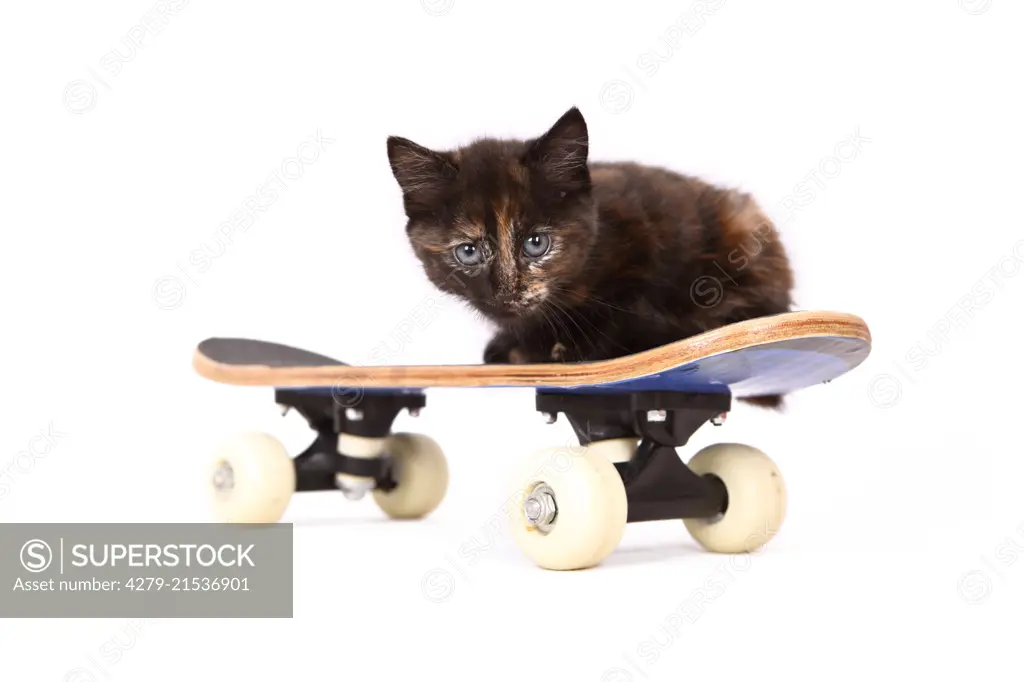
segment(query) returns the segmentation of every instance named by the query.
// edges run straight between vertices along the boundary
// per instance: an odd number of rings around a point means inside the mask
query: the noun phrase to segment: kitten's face
[[[591,197],[587,158],[588,144],[586,124],[578,109],[572,108],[545,135],[525,142],[484,139],[448,153],[429,150],[403,138],[388,138],[388,151],[391,167],[403,193],[408,237],[430,280],[442,290],[464,298],[487,317],[502,323],[539,313],[544,303],[570,287],[585,263],[597,221]]]

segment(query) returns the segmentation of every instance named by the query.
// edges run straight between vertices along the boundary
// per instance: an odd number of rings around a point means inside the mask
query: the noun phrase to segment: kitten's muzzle
[[[524,299],[523,295],[513,294],[499,294],[489,301],[490,307],[500,314],[507,316],[516,316],[521,314],[532,308],[532,305]]]

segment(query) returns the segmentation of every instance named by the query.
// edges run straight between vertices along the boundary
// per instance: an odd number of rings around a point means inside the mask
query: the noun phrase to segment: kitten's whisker
[[[562,319],[557,309],[550,301],[546,301],[545,304],[553,319],[564,334],[564,345],[574,345],[575,343],[572,332]],[[556,330],[555,337],[557,339],[563,338]]]
[[[545,321],[551,329],[553,334],[557,339],[558,333],[558,329],[552,322],[548,315],[547,311],[542,303],[539,309]]]
[[[612,304],[590,294],[585,294],[581,302],[591,302],[600,304],[609,308],[630,314],[643,317],[644,316],[635,311]],[[569,291],[563,287],[558,287],[556,284],[555,289],[559,294]]]
[[[553,307],[548,307],[551,303],[548,301],[543,301],[540,309],[544,312],[545,318],[549,317],[546,313],[551,312],[551,317],[558,326],[552,326],[552,330],[555,338],[559,338],[559,328],[566,333],[566,340],[568,343],[572,343],[572,335],[570,331],[561,320]]]
[[[580,315],[579,318],[583,320],[602,336],[610,341],[615,346],[627,351],[630,349],[619,342],[599,327],[585,315]],[[563,311],[579,328],[579,325],[569,311]],[[590,344],[592,349],[596,350],[597,346],[588,336],[587,340]],[[558,305],[554,299],[551,299],[551,304]],[[582,328],[580,328],[582,333]]]
[[[579,324],[569,310],[567,310],[560,305],[553,299],[551,299],[551,303],[554,307],[565,315],[577,328],[583,336],[585,341],[588,343],[591,349],[596,349],[597,347],[593,340]],[[598,329],[595,327],[599,333],[603,333]],[[592,322],[590,326],[594,326]]]

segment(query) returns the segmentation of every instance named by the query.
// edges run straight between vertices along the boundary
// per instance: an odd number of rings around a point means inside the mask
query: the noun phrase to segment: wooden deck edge
[[[585,364],[367,366],[334,366],[287,368],[273,368],[261,365],[231,366],[213,362],[195,350],[192,359],[192,367],[202,377],[220,383],[240,386],[390,388],[468,387],[505,386],[513,387],[550,386],[570,387],[620,381],[657,373],[700,359],[756,345],[806,337],[829,336],[860,339],[871,345],[870,331],[864,320],[852,314],[826,311],[801,311],[742,322],[712,330],[678,342],[633,355]]]

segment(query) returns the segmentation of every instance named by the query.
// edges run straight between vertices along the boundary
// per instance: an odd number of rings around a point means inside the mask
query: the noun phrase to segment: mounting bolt
[[[554,424],[557,420],[557,414],[555,413],[545,412],[543,416],[547,424]]]
[[[651,410],[647,412],[647,422],[662,422],[666,421],[667,417],[667,412],[664,410]]]
[[[727,416],[724,412],[711,418],[711,423],[716,426],[722,425],[725,421]]]
[[[553,491],[547,484],[540,484],[525,500],[523,506],[524,514],[529,524],[542,532],[547,532],[553,523],[557,514],[557,507]]]
[[[362,411],[354,408],[347,408],[345,414],[346,418],[350,421],[360,421],[363,419],[363,415]]]
[[[216,490],[221,492],[233,489],[234,485],[234,474],[233,469],[229,463],[223,462],[218,467],[214,473],[213,478],[213,485]]]

